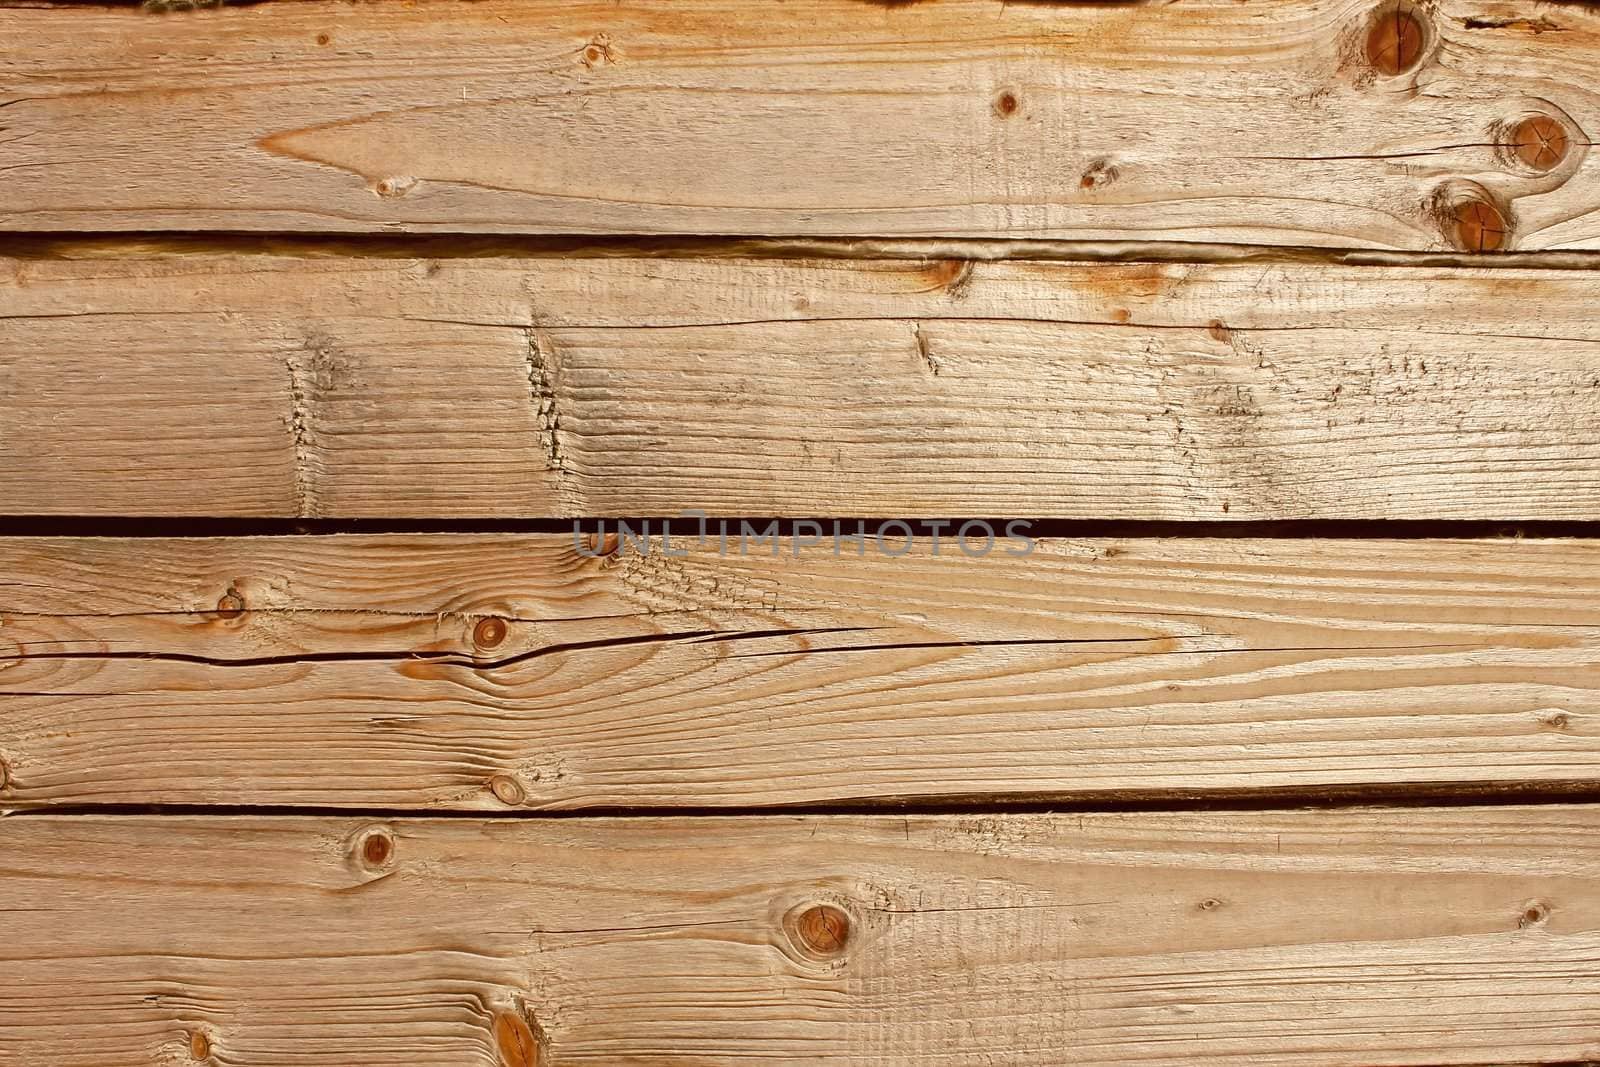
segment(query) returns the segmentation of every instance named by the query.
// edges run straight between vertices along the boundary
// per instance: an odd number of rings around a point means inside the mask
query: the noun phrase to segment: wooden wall
[[[0,0],[0,1067],[645,1067],[1260,1064],[1336,1067],[1600,1063],[1600,162],[1600,7],[1526,0],[1172,0],[1163,4],[934,0],[277,0],[212,6]],[[971,553],[959,532],[979,519],[1025,536]],[[685,512],[778,538],[727,547]]]

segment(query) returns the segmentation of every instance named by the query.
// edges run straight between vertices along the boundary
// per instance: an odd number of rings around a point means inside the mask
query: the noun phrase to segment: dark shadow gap
[[[842,536],[854,535],[861,523],[870,539],[880,529],[886,542],[910,536],[953,538],[966,522],[985,523],[1001,535],[1009,523],[1027,523],[1017,531],[1035,539],[1072,538],[1128,538],[1333,539],[1371,540],[1600,538],[1600,521],[1370,520],[1313,519],[1250,521],[1101,520],[966,516],[948,517],[828,517],[715,516],[708,519],[710,541],[715,541],[719,524],[726,524],[730,540],[736,539],[744,523],[759,535],[773,528],[781,539],[814,534],[818,525],[824,546],[830,548],[836,525]],[[357,534],[564,534],[618,531],[621,522],[634,534],[667,532],[674,538],[697,538],[701,520],[681,517],[485,518],[291,518],[47,515],[0,516],[0,537],[105,537],[128,538],[245,537]]]
[[[137,231],[88,233],[23,231],[0,234],[0,255],[22,259],[136,259],[201,253],[319,258],[392,258],[403,259],[688,257],[776,259],[1030,261],[1215,263],[1246,262],[1411,267],[1509,267],[1578,270],[1600,270],[1600,250],[1563,250],[1475,253],[1170,241],[1090,241],[1065,239],[928,237],[924,238],[865,237],[831,238],[736,235],[509,235],[438,231],[403,234],[381,233],[218,231]]]
[[[1600,804],[1600,782],[1533,783],[1510,781],[1470,783],[1429,783],[1298,788],[1083,792],[1065,796],[997,796],[990,794],[885,797],[821,803],[725,806],[598,805],[575,808],[466,811],[415,807],[290,805],[90,804],[21,808],[9,812],[8,818],[42,815],[169,816],[236,816],[471,819],[694,818],[761,816],[930,816],[937,815],[1143,813],[1189,814],[1222,811],[1332,810],[1389,808],[1541,806]]]

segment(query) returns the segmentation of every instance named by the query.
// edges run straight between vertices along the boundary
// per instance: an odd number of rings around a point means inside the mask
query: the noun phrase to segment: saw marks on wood
[[[129,7],[19,6],[0,10],[0,37],[28,44],[0,58],[0,228],[15,230],[242,230],[1060,237],[1484,251],[1600,247],[1600,188],[1588,151],[1600,121],[1600,14],[1579,4],[1309,0],[1148,4],[1030,4],[983,0],[912,4],[825,0],[802,4],[685,0],[669,4],[527,0],[348,4],[311,0],[161,17]]]
[[[1276,263],[1099,263],[707,258],[409,258],[196,253],[4,260],[0,270],[0,507],[10,514],[424,517],[670,515],[692,507],[728,515],[1008,515],[1098,519],[1219,520],[1334,518],[1539,520],[1600,518],[1600,332],[1592,319],[1600,288],[1590,271]]]
[[[970,558],[922,540],[907,556],[832,554],[830,547],[743,556],[692,547],[682,559],[624,551],[591,559],[566,535],[424,535],[190,540],[8,539],[0,547],[0,757],[9,769],[0,807],[166,803],[517,811],[625,806],[742,807],[949,797],[1025,798],[1167,791],[1586,783],[1600,770],[1593,720],[1600,709],[1600,547],[1591,541],[1048,540],[1028,556]]]
[[[514,820],[203,817],[18,817],[1,820],[0,1060],[35,1067],[136,1067],[203,1062],[241,1064],[556,1067],[583,1064],[736,1065],[817,1062],[888,1065],[1240,1064],[1328,1065],[1578,1062],[1600,1054],[1595,1022],[1600,817],[1591,806],[1483,809],[1430,809],[1123,815]]]

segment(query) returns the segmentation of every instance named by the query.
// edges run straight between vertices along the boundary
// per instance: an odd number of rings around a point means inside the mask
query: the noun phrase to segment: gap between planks
[[[927,817],[975,815],[1163,814],[1282,811],[1352,811],[1423,808],[1534,808],[1583,804],[1600,805],[1600,782],[1420,782],[1403,786],[1348,786],[1344,787],[1080,792],[1034,797],[987,794],[884,798],[874,801],[733,807],[642,805],[556,809],[462,810],[434,807],[380,807],[252,804],[68,804],[46,807],[0,808],[0,818],[78,817],[116,818],[212,816],[278,818],[308,817],[503,820],[661,819],[665,818],[710,819],[734,817]]]
[[[647,524],[651,533],[694,533],[698,521],[683,516],[643,515],[618,518],[561,518],[553,517],[450,519],[399,516],[391,518],[320,518],[178,517],[86,514],[82,515],[0,515],[0,538],[252,538],[400,534],[528,534],[567,535],[618,531],[620,523],[638,532]],[[1546,520],[1511,522],[1476,520],[1298,520],[1224,521],[1054,519],[963,515],[942,515],[894,519],[907,524],[913,539],[930,537],[930,522],[957,526],[968,521],[982,521],[1000,530],[1010,521],[1027,522],[1029,535],[1039,538],[1306,540],[1324,538],[1344,540],[1575,540],[1600,538],[1600,521]],[[830,532],[836,523],[848,532],[858,521],[868,525],[889,521],[889,515],[858,519],[841,516],[820,516],[804,520],[772,515],[712,516],[706,521],[727,523],[733,529],[746,522],[764,530],[773,524],[781,537],[792,537],[799,522],[820,522]]]
[[[73,233],[0,231],[0,256],[23,260],[130,259],[192,255],[241,255],[398,259],[660,258],[802,260],[829,259],[952,261],[956,264],[1015,261],[1105,263],[1270,263],[1416,268],[1600,270],[1600,250],[1568,249],[1475,253],[1179,241],[1093,241],[1016,238],[808,238],[731,235],[639,235],[431,233],[399,234],[322,233],[281,231],[268,234],[222,231]]]

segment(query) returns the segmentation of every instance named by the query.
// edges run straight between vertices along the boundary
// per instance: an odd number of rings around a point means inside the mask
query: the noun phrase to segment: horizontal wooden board
[[[1591,541],[1047,540],[1027,556],[968,557],[925,540],[906,556],[833,554],[831,545],[720,556],[716,545],[585,557],[568,535],[415,535],[173,540],[0,539],[0,808],[165,803],[478,810],[764,806],[925,798],[1018,798],[1257,789],[1590,783],[1600,774],[1600,543]]]
[[[1428,249],[1481,243],[1457,228],[1463,204],[1492,204],[1508,248],[1600,248],[1600,178],[1586,156],[1600,119],[1600,13],[1585,5],[1466,0],[1403,6],[1419,18],[1402,58],[1369,41],[1375,25],[1396,19],[1397,0],[1187,0],[1174,4],[1066,4],[971,0],[917,3],[823,0],[779,5],[751,0],[489,0],[479,3],[308,0],[161,17],[135,7],[17,6],[0,9],[0,38],[28,44],[0,56],[0,229],[155,229],[1054,236]],[[1530,116],[1555,124],[1538,145],[1517,131]]]
[[[1004,515],[1175,520],[1331,518],[1600,519],[1600,325],[1600,276],[1590,271],[1348,266],[1320,263],[1144,263],[703,258],[410,258],[199,253],[0,260],[0,504],[4,513],[366,517],[670,515],[693,507],[724,515]]]
[[[524,821],[220,817],[21,817],[1,820],[0,1061],[37,1067],[146,1067],[150,1064],[553,1066],[585,1064],[749,1064],[972,1065],[1283,1064],[1337,1067],[1587,1061],[1600,1053],[1600,813],[1590,806],[1464,810],[876,818],[847,817]]]

